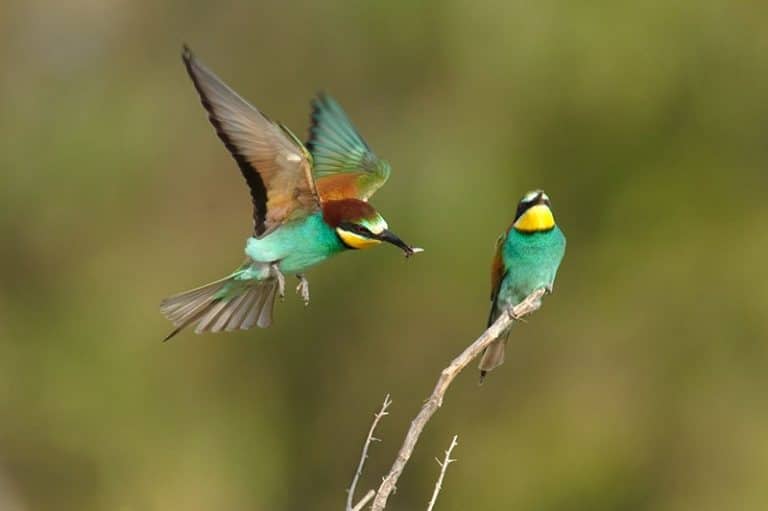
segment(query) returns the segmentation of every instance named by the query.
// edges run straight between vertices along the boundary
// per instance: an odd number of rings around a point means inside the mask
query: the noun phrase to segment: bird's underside
[[[295,274],[299,280],[295,290],[307,306],[310,299],[309,282],[302,271],[341,251],[383,241],[397,245],[409,255],[418,252],[385,229],[387,224],[366,201],[389,178],[390,166],[376,156],[354,127],[341,106],[328,96],[321,94],[312,102],[310,137],[305,146],[286,126],[272,120],[244,99],[197,59],[185,46],[182,56],[184,64],[217,135],[234,159],[250,190],[253,213],[253,234],[246,248],[249,261],[224,279],[162,300],[161,310],[176,327],[166,340],[187,326],[195,325],[195,333],[227,331],[268,326],[272,323],[273,304],[277,297],[285,298],[286,274]],[[366,212],[366,217],[326,215],[329,203],[347,206],[354,201],[363,204],[355,210]],[[340,239],[339,228],[352,240],[352,245]],[[380,223],[357,224],[375,216]],[[371,232],[366,226],[382,224],[384,228]],[[349,208],[336,207],[336,212],[351,213]],[[334,218],[336,222],[326,222],[326,218]]]

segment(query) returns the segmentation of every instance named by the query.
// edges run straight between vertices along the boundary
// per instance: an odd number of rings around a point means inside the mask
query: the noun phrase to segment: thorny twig
[[[445,456],[442,462],[438,459],[436,460],[441,469],[438,479],[436,482],[432,497],[428,505],[427,511],[432,511],[438,495],[442,487],[443,481],[448,465],[457,460],[449,458],[457,443],[457,435],[454,435],[451,443],[449,447],[445,452]]]
[[[541,305],[541,299],[547,291],[543,288],[535,291],[529,295],[521,302],[510,309],[509,314],[501,314],[497,320],[477,339],[451,362],[442,372],[430,396],[412,422],[396,458],[389,472],[384,478],[375,495],[370,511],[381,511],[385,508],[388,498],[396,488],[396,484],[405,466],[409,460],[421,434],[426,424],[441,405],[445,394],[448,388],[457,375],[491,343],[510,327],[513,322],[537,310]]]
[[[368,451],[370,444],[374,441],[379,441],[373,435],[378,424],[381,419],[388,414],[387,409],[392,402],[388,393],[378,413],[376,413],[370,428],[362,451],[360,460],[348,492],[346,507],[346,511],[360,511],[367,502],[371,500],[375,494],[375,490],[370,490],[358,504],[353,507],[354,494],[366,460],[368,456]]]

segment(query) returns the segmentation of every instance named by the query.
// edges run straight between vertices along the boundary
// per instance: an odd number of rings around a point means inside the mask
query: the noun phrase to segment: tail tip
[[[176,328],[172,331],[164,338],[162,340],[163,344],[164,343],[168,341],[180,332],[183,328],[179,327],[177,328]]]

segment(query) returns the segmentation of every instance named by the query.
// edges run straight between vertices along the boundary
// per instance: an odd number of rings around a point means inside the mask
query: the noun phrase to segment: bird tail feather
[[[189,325],[196,323],[195,333],[230,331],[238,329],[245,330],[255,325],[264,328],[270,326],[272,322],[274,304],[279,283],[273,278],[257,281],[236,280],[237,273],[231,276],[162,300],[160,307],[161,311],[176,327],[163,341],[167,341]]]
[[[494,341],[484,350],[478,367],[480,371],[480,384],[482,384],[488,372],[503,364],[505,357],[505,349],[508,339],[509,331],[507,331]]]

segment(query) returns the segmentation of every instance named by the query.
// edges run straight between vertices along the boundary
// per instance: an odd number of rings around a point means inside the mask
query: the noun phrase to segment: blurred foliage
[[[487,314],[491,249],[527,188],[546,188],[570,245],[555,291],[538,314],[514,332],[506,364],[480,388],[474,370],[461,375],[419,445],[390,504],[393,509],[423,509],[439,469],[434,461],[458,432],[460,441],[438,505],[442,511],[474,509],[564,510],[764,510],[768,505],[768,407],[768,304],[766,172],[768,165],[768,3],[755,1],[541,2],[447,0],[422,2],[197,2],[6,0],[0,8],[0,365],[0,510],[340,510],[371,415],[388,391],[395,400],[367,466],[363,489],[374,486],[393,459],[405,429],[446,363],[481,331]],[[392,178],[373,200],[397,233],[427,252],[407,262],[392,247],[344,255],[310,272],[313,302],[307,310],[294,295],[279,305],[274,329],[215,336],[182,335],[167,345],[159,342],[170,327],[156,308],[161,297],[219,277],[239,263],[250,226],[248,193],[234,165],[208,124],[179,59],[182,41],[257,106],[304,134],[311,94],[323,88],[338,98],[376,151],[394,164]]]

